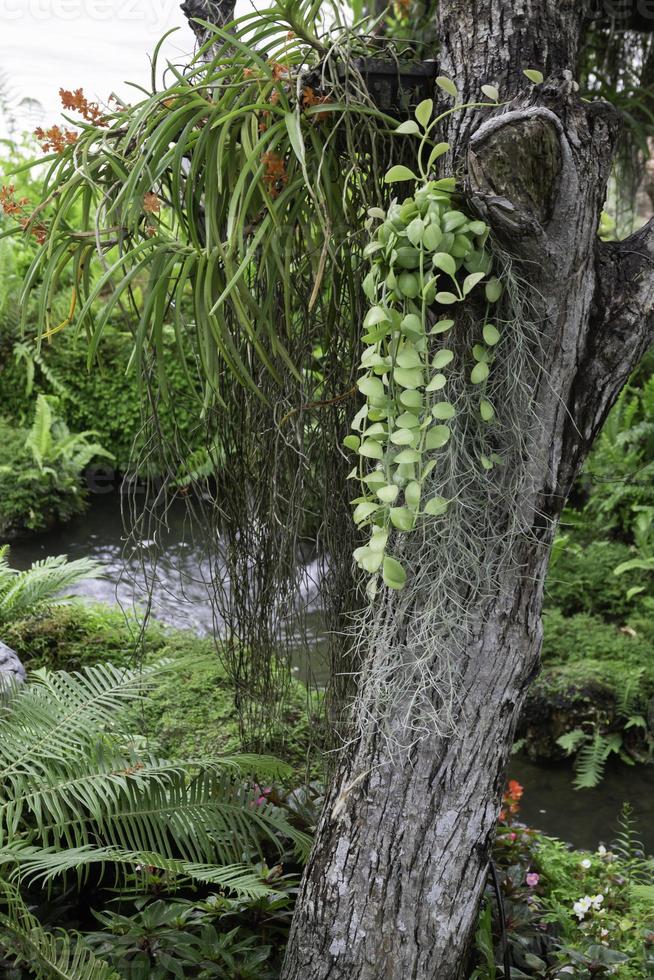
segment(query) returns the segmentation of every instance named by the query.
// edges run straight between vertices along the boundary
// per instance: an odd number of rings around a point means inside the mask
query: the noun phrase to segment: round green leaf
[[[425,249],[430,252],[434,252],[438,247],[442,239],[442,233],[440,227],[435,223],[430,223],[424,230],[422,239],[422,243]]]
[[[395,130],[395,134],[408,135],[419,134],[420,130],[418,124],[413,120],[406,120],[399,125]]]
[[[353,513],[353,519],[356,524],[359,524],[366,520],[379,509],[379,504],[372,502],[361,502],[355,509]]]
[[[435,425],[427,432],[425,440],[425,449],[430,450],[439,449],[446,445],[449,440],[451,435],[451,431],[447,425]]]
[[[465,277],[462,288],[463,294],[468,295],[471,291],[484,277],[484,272],[477,272],[469,275]]]
[[[370,574],[374,574],[380,567],[384,557],[383,551],[374,551],[367,546],[355,549],[353,556],[358,565]]]
[[[357,386],[360,392],[368,398],[375,398],[380,399],[385,397],[385,389],[382,381],[378,378],[368,376],[362,378],[357,381]]]
[[[409,314],[403,318],[400,325],[402,332],[411,335],[420,336],[424,333],[424,329],[422,320],[417,314]]]
[[[402,387],[408,389],[415,389],[421,387],[424,381],[423,371],[417,368],[407,369],[398,367],[393,372],[393,380]]]
[[[455,99],[458,97],[458,91],[454,82],[445,76],[437,76],[436,81],[437,85],[444,91]]]
[[[417,435],[414,430],[406,428],[398,428],[390,435],[390,440],[394,445],[405,446],[414,446],[417,440]]]
[[[497,278],[493,278],[488,281],[485,288],[486,298],[490,303],[496,302],[502,294],[503,289],[502,285]]]
[[[432,408],[432,415],[434,419],[444,421],[454,418],[456,411],[453,405],[448,402],[438,402]]]
[[[536,84],[540,84],[544,81],[544,77],[542,73],[538,70],[534,69],[524,69],[523,73],[532,83]]]
[[[422,408],[423,400],[422,394],[416,390],[403,390],[399,396],[399,400],[402,406],[409,409],[418,409]]]
[[[437,370],[438,370],[450,364],[454,358],[454,352],[451,350],[446,348],[437,352],[432,361],[432,367]]]
[[[483,421],[488,422],[492,421],[495,415],[493,406],[488,400],[482,399],[480,403],[480,414]]]
[[[426,128],[432,116],[434,106],[432,99],[426,99],[419,103],[415,110],[415,116],[417,120],[423,128]]]
[[[412,511],[405,507],[395,507],[390,509],[390,519],[393,526],[402,531],[411,531],[415,525],[415,516]]]
[[[384,452],[382,447],[378,442],[373,439],[366,439],[360,447],[358,451],[360,455],[365,457],[379,460],[383,458]]]
[[[405,489],[405,500],[408,506],[414,509],[418,507],[421,495],[421,489],[420,484],[416,481],[411,481]]]
[[[388,484],[388,485],[381,487],[376,491],[379,499],[383,502],[389,504],[393,503],[396,500],[399,493],[399,489],[396,485]]]
[[[407,236],[410,242],[415,246],[419,246],[422,242],[425,229],[424,223],[420,217],[415,217],[410,223],[407,228]]]
[[[500,334],[496,327],[492,324],[486,323],[483,328],[483,333],[484,341],[490,346],[494,346],[500,340]]]
[[[489,367],[488,363],[484,361],[479,361],[471,371],[470,379],[472,384],[480,384],[487,379],[489,372]]]
[[[385,182],[388,183],[403,181],[413,181],[417,180],[415,173],[407,167],[402,165],[395,165],[389,169],[385,176]]]
[[[436,302],[442,305],[451,305],[455,303],[460,302],[460,298],[451,292],[446,291],[444,292],[440,292],[436,294],[435,299]]]
[[[343,444],[346,448],[356,452],[359,448],[361,440],[359,436],[353,435],[348,435],[343,439]]]
[[[449,501],[442,497],[438,496],[435,496],[425,503],[424,512],[431,516],[442,516],[447,510],[449,505]]]
[[[443,252],[437,252],[432,259],[432,263],[434,267],[442,270],[452,277],[454,277],[456,273],[456,263],[453,257],[447,253]]]
[[[482,85],[481,90],[483,94],[493,101],[498,101],[499,97],[499,93],[497,88],[492,85]]]
[[[428,392],[438,391],[445,387],[447,380],[446,376],[441,373],[437,373],[432,378],[427,385],[425,390]]]
[[[373,306],[368,312],[364,320],[363,325],[365,329],[382,322],[389,322],[390,318],[389,311],[379,306]]]
[[[404,449],[397,454],[394,459],[394,463],[399,465],[404,464],[412,464],[420,461],[420,453],[414,449]]]
[[[401,564],[397,560],[390,557],[385,557],[383,563],[383,580],[387,587],[398,591],[403,589],[406,583],[406,572]]]
[[[454,325],[455,321],[452,319],[440,319],[429,331],[430,335],[437,335],[443,333],[447,331]]]

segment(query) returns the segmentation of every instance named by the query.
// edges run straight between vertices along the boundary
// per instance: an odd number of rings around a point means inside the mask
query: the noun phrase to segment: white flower
[[[603,939],[604,938],[608,937],[609,933],[609,930],[603,927],[600,931],[600,935]]]
[[[600,844],[597,850],[597,854],[602,858],[604,858],[607,854],[608,853],[606,847],[602,844]]]
[[[573,903],[573,911],[580,921],[584,919],[587,912],[591,909],[592,903],[592,898],[587,895]]]
[[[599,910],[604,900],[604,894],[599,894],[592,897],[591,900],[592,906],[595,910]]]
[[[589,869],[591,866],[591,860],[587,858],[585,859],[584,859],[580,862],[581,866],[585,869]]]

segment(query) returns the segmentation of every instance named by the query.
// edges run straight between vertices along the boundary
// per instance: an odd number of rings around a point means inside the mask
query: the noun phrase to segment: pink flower
[[[526,883],[528,887],[532,888],[537,886],[539,882],[540,878],[538,873],[531,872],[526,875]]]
[[[260,794],[255,798],[254,803],[256,807],[264,805],[268,800],[268,796],[272,791],[272,787],[266,787],[262,788],[257,785],[259,784],[254,784],[255,793],[256,791]]]

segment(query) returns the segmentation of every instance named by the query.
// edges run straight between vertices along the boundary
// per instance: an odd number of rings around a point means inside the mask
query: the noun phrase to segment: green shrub
[[[29,530],[39,530],[59,522],[64,522],[84,509],[86,495],[81,478],[83,471],[95,457],[110,456],[99,443],[91,441],[92,432],[72,433],[55,411],[52,402],[42,394],[36,398],[33,422],[29,430],[14,429],[5,421],[0,420],[0,538],[7,537]]]
[[[619,542],[595,541],[582,548],[572,546],[562,549],[558,554],[546,582],[545,595],[547,604],[559,608],[566,617],[579,613],[587,613],[614,621],[622,621],[639,607],[639,599],[627,599],[627,585],[623,579],[615,575],[614,570],[619,564],[633,557],[633,553],[629,546]]]
[[[650,621],[634,618],[629,625],[622,627],[604,622],[598,617],[582,613],[567,617],[558,609],[549,609],[544,615],[544,635],[542,651],[542,658],[545,666],[557,664],[574,664],[583,661],[606,661],[619,662],[626,670],[643,666],[650,672],[654,672],[654,659],[652,655],[652,644],[654,625]]]
[[[28,669],[41,668],[75,670],[107,661],[119,666],[131,667],[141,662],[147,664],[163,659],[172,659],[176,669],[159,677],[132,723],[144,734],[148,735],[164,755],[192,757],[239,750],[241,745],[232,685],[219,659],[213,640],[199,638],[190,632],[169,629],[152,619],[142,636],[138,621],[109,606],[80,604],[54,609],[46,614],[10,624],[3,632],[2,639],[15,651]],[[321,705],[318,699],[309,704],[307,691],[298,681],[291,686],[287,707],[279,727],[265,746],[293,766],[299,780],[320,770],[319,757],[323,734]]]

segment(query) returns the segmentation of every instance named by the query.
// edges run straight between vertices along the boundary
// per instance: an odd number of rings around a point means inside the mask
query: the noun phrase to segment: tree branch
[[[648,347],[654,342],[654,218],[622,242],[597,243],[595,260],[596,286],[589,324],[569,405],[570,417],[568,436],[573,450],[567,461],[567,472],[560,472],[560,484],[564,489],[570,485],[617,396]]]
[[[235,0],[184,0],[180,7],[189,21],[190,25],[202,45],[207,39],[207,31],[194,20],[200,19],[221,27],[233,19],[235,6]]]

